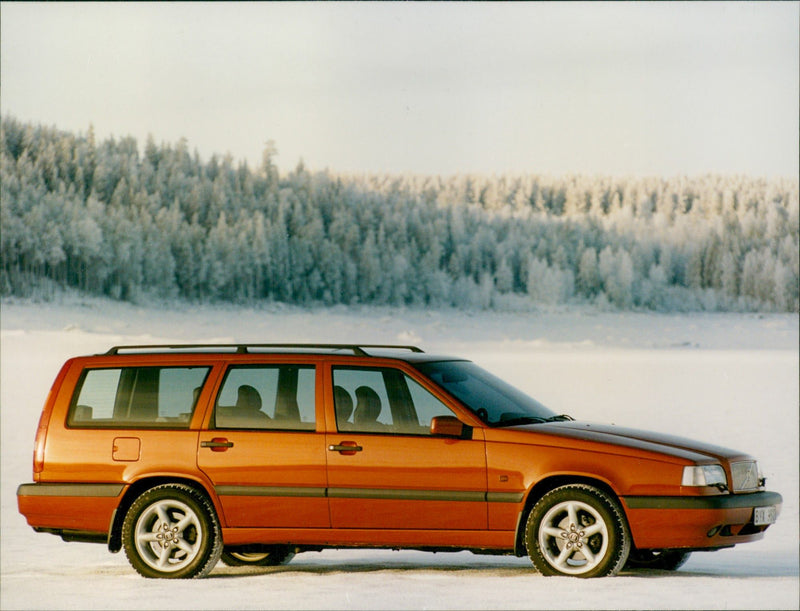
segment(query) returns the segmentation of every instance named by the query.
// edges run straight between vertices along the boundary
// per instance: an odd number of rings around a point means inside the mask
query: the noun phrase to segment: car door
[[[327,448],[329,500],[333,528],[466,530],[487,529],[485,446],[481,431],[468,428],[469,438],[435,436],[430,433],[430,422],[434,416],[454,416],[454,412],[422,384],[400,369],[388,367],[353,367],[342,365],[331,368],[333,404],[335,408],[336,432],[328,434]]]
[[[211,480],[220,499],[227,526],[249,528],[328,527],[330,522],[326,495],[325,434],[317,431],[317,370],[313,364],[297,363],[255,363],[229,366],[221,383],[207,429],[201,432],[198,453],[198,465]]]

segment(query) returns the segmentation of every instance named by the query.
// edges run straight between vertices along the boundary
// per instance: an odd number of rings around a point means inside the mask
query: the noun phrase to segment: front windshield
[[[509,426],[515,424],[520,424],[551,421],[560,417],[537,401],[469,361],[442,361],[417,364],[417,369],[464,404],[484,422],[491,426]]]

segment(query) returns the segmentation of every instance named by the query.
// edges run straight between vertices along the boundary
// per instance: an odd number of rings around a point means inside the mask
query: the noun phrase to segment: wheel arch
[[[536,502],[549,492],[562,486],[576,484],[583,484],[592,486],[607,493],[618,502],[623,518],[627,525],[627,516],[619,496],[611,486],[606,481],[585,475],[562,474],[545,477],[532,486],[525,498],[524,506],[518,517],[515,536],[514,555],[521,557],[527,554],[525,542],[525,531],[528,517]]]
[[[222,515],[218,501],[214,494],[210,493],[206,486],[200,481],[189,477],[173,475],[148,476],[135,481],[128,486],[112,516],[108,537],[108,550],[113,553],[119,552],[122,548],[122,526],[128,510],[136,499],[146,491],[164,484],[181,484],[191,487],[208,498],[213,506],[220,522]]]

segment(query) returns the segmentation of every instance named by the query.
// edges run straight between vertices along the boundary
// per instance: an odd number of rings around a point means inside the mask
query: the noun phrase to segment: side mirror
[[[455,417],[451,416],[436,416],[431,421],[431,425],[430,430],[431,434],[436,436],[461,437],[464,435],[465,425]]]

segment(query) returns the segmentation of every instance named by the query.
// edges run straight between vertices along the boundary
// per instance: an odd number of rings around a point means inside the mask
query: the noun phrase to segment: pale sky
[[[291,170],[301,158],[310,169],[349,172],[608,174],[667,176],[711,172],[793,176],[798,174],[800,2],[583,3],[417,3],[73,4],[2,3],[0,102],[3,115],[85,134],[92,123],[98,138],[135,136],[142,150],[148,134],[173,145],[184,136],[205,161],[216,152],[257,166],[267,140],[275,140],[281,171]]]

